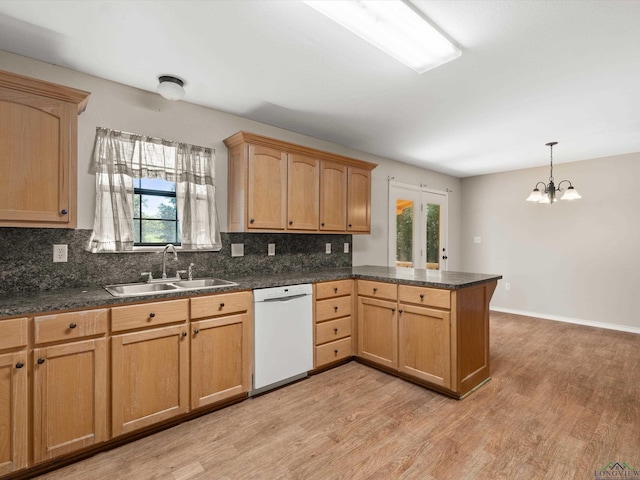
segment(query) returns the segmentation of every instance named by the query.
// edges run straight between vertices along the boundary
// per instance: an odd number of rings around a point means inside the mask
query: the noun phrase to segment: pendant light
[[[574,188],[569,180],[563,180],[559,182],[557,186],[554,184],[553,171],[553,146],[557,145],[558,142],[550,142],[545,145],[550,146],[550,172],[549,183],[538,182],[533,190],[526,200],[530,202],[535,202],[543,204],[554,204],[557,200],[556,194],[564,192],[560,200],[574,200],[582,198]],[[565,182],[570,185],[564,190],[560,187]],[[541,184],[544,190],[542,191],[537,187]]]

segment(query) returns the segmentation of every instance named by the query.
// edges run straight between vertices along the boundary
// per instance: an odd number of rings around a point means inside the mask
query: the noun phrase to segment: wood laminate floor
[[[463,401],[454,400],[363,365],[352,362],[277,391],[241,403],[37,478],[42,480],[133,479],[187,480],[218,479],[475,479],[594,479],[594,472],[615,461],[640,469],[640,335],[573,325],[506,314],[491,313],[492,380]]]

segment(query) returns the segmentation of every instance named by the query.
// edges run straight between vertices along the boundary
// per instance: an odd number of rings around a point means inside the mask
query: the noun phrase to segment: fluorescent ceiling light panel
[[[417,72],[421,74],[457,58],[461,55],[461,51],[409,6],[400,0],[304,0],[307,4]]]

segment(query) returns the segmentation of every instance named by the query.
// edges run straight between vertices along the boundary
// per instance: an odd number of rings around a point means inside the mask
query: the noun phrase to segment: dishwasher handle
[[[292,295],[294,296],[280,297],[264,299],[263,301],[266,302],[285,302],[296,299],[304,297],[310,295],[306,293],[302,293],[304,294]]]

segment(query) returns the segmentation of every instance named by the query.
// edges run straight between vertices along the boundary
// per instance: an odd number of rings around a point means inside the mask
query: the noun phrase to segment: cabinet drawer
[[[374,297],[375,298],[380,298],[390,300],[397,300],[397,285],[393,284],[363,280],[358,280],[358,295]]]
[[[351,315],[352,309],[352,296],[347,296],[345,297],[340,297],[331,299],[316,301],[316,321],[320,322],[331,319]]]
[[[166,301],[128,306],[116,307],[112,308],[111,316],[112,328],[112,332],[148,327],[156,327],[162,325],[187,321],[189,313],[189,299],[180,299],[182,300]]]
[[[316,325],[316,344],[319,345],[346,337],[351,336],[351,316],[333,320],[327,321]]]
[[[353,280],[340,280],[338,281],[324,282],[316,284],[316,299],[320,300],[321,299],[343,296],[352,294],[353,286]]]
[[[206,318],[248,311],[252,301],[250,292],[237,292],[233,293],[215,295],[191,298],[191,319]]]
[[[350,336],[339,340],[321,345],[316,347],[316,367],[319,367],[323,365],[349,357],[352,355],[352,340]]]
[[[38,344],[66,340],[70,340],[104,334],[107,332],[108,309],[91,310],[34,317],[35,343]]]
[[[427,306],[450,309],[450,290],[422,287],[418,287],[403,285],[399,285],[399,301],[401,302],[412,303]]]
[[[28,345],[28,318],[16,318],[16,319],[4,320],[0,322],[0,350],[19,347]]]

